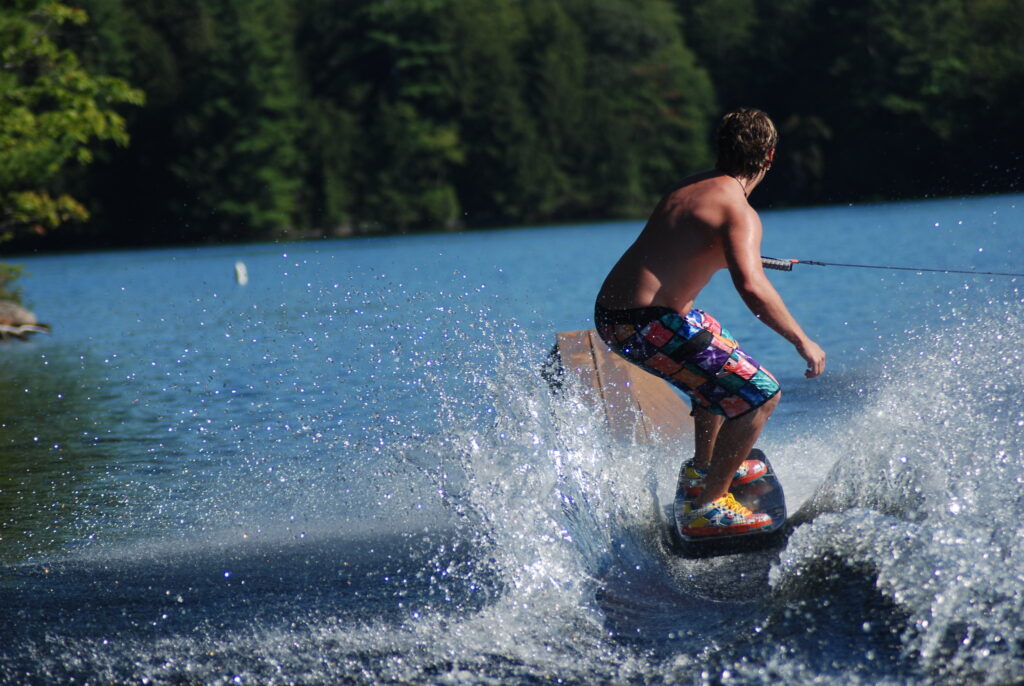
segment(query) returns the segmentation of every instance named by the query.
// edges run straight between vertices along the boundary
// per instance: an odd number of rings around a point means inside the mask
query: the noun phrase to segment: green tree
[[[104,161],[103,172],[86,181],[103,201],[98,229],[118,242],[141,243],[205,242],[286,237],[299,222],[304,163],[298,146],[302,131],[300,77],[294,46],[296,9],[287,0],[185,0],[179,3],[139,3],[128,0],[84,0],[98,20],[97,40],[87,46],[91,61],[150,89],[149,106],[128,120],[134,147],[126,154],[114,154]]]
[[[762,44],[756,31],[758,19],[755,0],[681,0],[677,3],[682,20],[682,32],[686,42],[700,58],[700,62],[712,75],[719,101],[726,110],[753,104],[747,100],[750,96],[750,76],[744,72],[748,66],[743,58]]]
[[[679,18],[672,5],[660,0],[573,0],[567,4],[574,19],[585,31],[587,43],[587,90],[585,132],[590,143],[582,161],[594,193],[591,208],[595,214],[606,216],[635,215],[649,210],[652,201],[683,175],[710,165],[709,127],[717,108],[711,79],[681,37]]]
[[[949,106],[962,88],[966,70],[960,52],[971,38],[964,33],[963,0],[872,0],[860,6],[820,3],[813,16],[822,29],[834,31],[833,51],[823,63],[827,68],[818,87],[819,105],[835,135],[831,148],[841,143],[846,154],[833,154],[828,161],[831,174],[842,183],[844,193],[882,198],[914,196],[929,182],[934,193],[944,185],[937,171],[948,166],[946,152],[962,114]]]
[[[308,127],[305,135],[307,160],[303,215],[309,225],[331,233],[347,233],[352,231],[357,193],[354,188],[355,156],[361,139],[356,104],[365,88],[351,71],[352,55],[360,36],[353,17],[353,2],[343,3],[336,0],[309,0],[302,3],[297,24],[296,42],[300,69],[304,79],[303,108]]]
[[[311,211],[311,222],[327,229],[353,227],[360,231],[407,231],[428,228],[453,228],[459,224],[460,204],[451,178],[453,167],[461,162],[465,153],[452,106],[456,86],[452,79],[452,51],[441,32],[441,18],[449,0],[404,0],[400,2],[313,0],[303,4],[299,43],[308,92]]]
[[[18,0],[0,9],[0,97],[0,233],[10,239],[16,231],[30,228],[40,233],[71,220],[83,220],[90,216],[85,206],[62,188],[65,171],[75,165],[85,165],[93,160],[93,147],[97,141],[110,140],[123,145],[129,142],[124,120],[115,108],[122,103],[142,105],[143,94],[120,79],[88,73],[75,53],[59,45],[60,32],[65,25],[83,25],[87,20],[86,12],[55,2],[40,0]]]
[[[468,154],[456,177],[461,202],[475,223],[530,222],[552,218],[635,215],[648,210],[652,201],[680,176],[709,164],[708,126],[715,102],[710,80],[680,37],[677,17],[671,4],[659,1],[607,0],[568,0],[562,3],[465,0],[452,6],[449,27],[459,93],[458,120]]]
[[[109,147],[100,151],[88,175],[77,175],[76,182],[88,192],[94,210],[92,220],[60,235],[68,244],[78,246],[134,245],[174,240],[182,223],[178,214],[188,196],[180,190],[181,182],[172,171],[171,164],[182,151],[172,132],[191,65],[183,65],[178,55],[188,51],[189,41],[176,39],[185,34],[191,14],[186,4],[157,5],[123,0],[81,0],[92,19],[91,32],[78,37],[77,45],[84,62],[92,69],[116,75],[142,87],[146,94],[146,106],[126,112],[127,128],[133,139],[129,148]]]
[[[171,171],[179,181],[183,206],[176,214],[192,235],[202,240],[286,238],[295,226],[301,167],[298,139],[300,133],[298,75],[293,45],[293,16],[290,4],[274,0],[203,0],[196,3],[196,21],[185,36],[195,41],[188,56],[195,68],[183,83],[184,111],[179,111],[171,130],[182,152],[171,163]]]
[[[449,0],[406,0],[396,3],[382,3],[371,0],[362,7],[359,16],[367,31],[355,63],[374,75],[361,102],[363,132],[369,134],[356,162],[371,173],[361,175],[359,213],[391,230],[405,231],[411,228],[455,228],[460,222],[461,206],[451,178],[453,166],[463,161],[465,153],[458,121],[454,118],[452,104],[457,85],[452,81],[452,47],[441,31],[441,13],[451,4]]]
[[[583,123],[586,117],[587,83],[587,57],[584,30],[572,18],[561,3],[553,3],[546,0],[527,0],[523,5],[526,29],[521,49],[520,65],[525,77],[525,101],[536,124],[537,159],[531,175],[540,180],[534,216],[559,219],[587,216],[591,199],[585,172],[579,163],[590,143],[583,134]]]
[[[976,0],[965,4],[963,34],[971,38],[963,46],[963,59],[966,70],[961,83],[955,109],[961,113],[960,126],[953,126],[954,158],[950,166],[960,172],[956,187],[979,192],[1020,191],[1024,175],[1024,130],[1021,126],[1024,116],[1024,54],[1020,49],[1020,38],[1024,33],[1024,0]]]
[[[1019,124],[1024,108],[1019,94],[1024,82],[1024,59],[1018,45],[1024,25],[1023,0],[871,0],[849,4],[834,0],[757,0],[753,4],[720,0],[678,0],[686,33],[711,71],[726,107],[749,103],[766,108],[776,119],[782,133],[778,166],[759,195],[762,201],[827,202],[1013,190],[1019,188],[1024,142]]]
[[[526,75],[520,67],[520,48],[526,36],[526,26],[520,4],[503,0],[465,0],[451,5],[446,24],[447,38],[455,48],[453,64],[454,78],[459,85],[456,116],[467,147],[465,162],[454,172],[459,195],[471,221],[477,224],[495,224],[532,216],[544,193],[545,165],[538,158],[538,130],[525,100]]]

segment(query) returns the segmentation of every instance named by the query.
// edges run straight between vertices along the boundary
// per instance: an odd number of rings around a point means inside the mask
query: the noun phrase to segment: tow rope
[[[794,264],[801,264],[819,266],[830,266],[860,268],[922,272],[999,276],[1024,277],[1024,273],[981,271],[962,269],[951,269],[893,266],[822,262],[823,261],[790,259],[786,260],[761,256],[763,268],[785,271],[792,271]]]

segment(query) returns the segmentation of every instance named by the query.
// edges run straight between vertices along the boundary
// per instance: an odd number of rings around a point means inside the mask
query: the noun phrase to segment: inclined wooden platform
[[[614,435],[644,443],[670,442],[677,440],[692,441],[693,424],[689,407],[667,382],[628,363],[611,351],[593,329],[557,333],[556,350],[561,362],[563,373],[573,375],[594,392],[587,395],[593,397]]]

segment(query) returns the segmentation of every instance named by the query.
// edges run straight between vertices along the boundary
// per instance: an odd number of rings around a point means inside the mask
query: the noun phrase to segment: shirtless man
[[[794,345],[807,364],[806,378],[818,376],[825,368],[825,352],[801,329],[764,273],[760,255],[762,224],[746,197],[762,181],[772,163],[778,136],[772,121],[760,110],[742,109],[724,116],[718,132],[718,156],[715,169],[688,177],[659,203],[640,235],[612,269],[597,296],[595,311],[597,330],[606,343],[625,359],[671,382],[691,398],[695,427],[695,454],[680,470],[687,487],[683,533],[689,536],[708,536],[744,533],[771,525],[770,515],[751,513],[730,495],[730,485],[751,482],[766,473],[764,462],[746,459],[782,394],[775,378],[755,361],[712,316],[693,307],[697,296],[717,271],[727,268],[738,293],[754,315]]]

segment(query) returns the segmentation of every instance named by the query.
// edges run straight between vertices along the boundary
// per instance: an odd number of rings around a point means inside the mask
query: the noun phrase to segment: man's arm
[[[724,239],[725,257],[735,288],[744,302],[753,313],[766,324],[793,344],[807,363],[806,378],[812,378],[823,372],[825,367],[825,353],[815,342],[808,337],[788,310],[782,299],[764,272],[760,254],[762,231],[760,220],[752,209],[739,213],[726,227]]]

